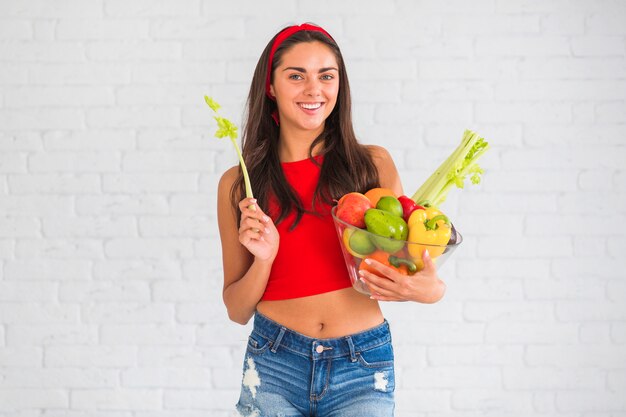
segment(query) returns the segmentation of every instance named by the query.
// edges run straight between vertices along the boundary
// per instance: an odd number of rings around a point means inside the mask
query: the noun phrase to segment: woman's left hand
[[[420,271],[412,275],[404,275],[400,273],[394,268],[384,265],[376,260],[368,259],[369,265],[374,269],[379,272],[382,277],[365,270],[359,270],[361,278],[369,287],[372,299],[383,301],[413,301],[423,303],[434,303],[438,301],[443,297],[446,287],[445,283],[438,278],[436,268],[427,251],[424,251],[423,260],[424,264],[424,268]]]

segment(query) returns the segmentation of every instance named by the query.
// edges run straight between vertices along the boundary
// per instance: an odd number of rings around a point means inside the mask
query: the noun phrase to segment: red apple
[[[356,192],[352,192],[345,195],[339,200],[336,212],[336,216],[341,220],[347,223],[360,228],[365,228],[364,214],[366,210],[373,208],[370,199],[363,194]]]

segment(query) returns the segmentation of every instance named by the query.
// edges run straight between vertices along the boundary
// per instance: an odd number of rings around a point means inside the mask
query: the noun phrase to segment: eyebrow
[[[299,67],[288,67],[283,70],[283,71],[292,70],[294,70],[305,73],[307,72],[305,68]],[[338,71],[338,69],[334,67],[325,67],[319,69],[318,73],[320,73],[332,70]]]

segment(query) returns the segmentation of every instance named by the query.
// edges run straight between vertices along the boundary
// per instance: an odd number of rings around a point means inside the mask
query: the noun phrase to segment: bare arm
[[[223,298],[230,319],[241,324],[246,324],[252,316],[265,290],[272,265],[278,249],[279,238],[278,233],[271,219],[257,206],[255,212],[248,207],[254,203],[247,198],[238,203],[241,214],[239,228],[237,224],[238,213],[233,208],[230,201],[230,190],[237,176],[237,166],[228,170],[220,180],[218,188],[218,221],[221,241],[224,276]]]
[[[390,268],[374,260],[372,266],[382,274],[385,279],[366,271],[359,271],[362,277],[372,291],[372,298],[383,301],[413,301],[423,303],[434,303],[440,300],[445,293],[446,287],[445,283],[438,277],[436,267],[430,258],[425,254],[423,258],[424,269],[412,276],[405,276]],[[369,145],[369,149],[379,174],[381,187],[392,189],[397,196],[404,195],[399,175],[391,156],[385,148],[379,146]]]

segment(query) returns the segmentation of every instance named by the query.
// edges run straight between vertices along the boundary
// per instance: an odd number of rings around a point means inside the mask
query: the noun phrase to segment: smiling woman
[[[224,271],[223,297],[230,319],[245,325],[254,315],[254,326],[249,338],[243,369],[244,376],[237,408],[243,415],[392,416],[394,408],[394,362],[390,330],[377,301],[354,290],[345,265],[330,212],[334,201],[346,193],[384,187],[401,196],[402,190],[396,168],[388,152],[380,147],[359,145],[352,126],[350,89],[342,55],[334,39],[319,26],[305,24],[286,28],[269,42],[257,64],[249,93],[247,117],[242,140],[242,152],[257,199],[244,198],[243,175],[236,165],[221,177],[218,193],[218,212]],[[435,273],[420,280],[423,287],[440,285]]]
[[[334,108],[337,100],[339,85],[338,65],[334,54],[330,48],[320,42],[298,43],[285,53],[274,72],[273,82],[270,86],[270,93],[276,101],[278,107],[279,121],[281,125],[281,142],[283,146],[278,150],[281,161],[297,160],[299,156],[287,154],[289,146],[285,146],[285,138],[309,137],[313,133],[316,137],[321,134],[324,128],[324,123]],[[301,141],[299,148],[309,149],[307,141]]]

